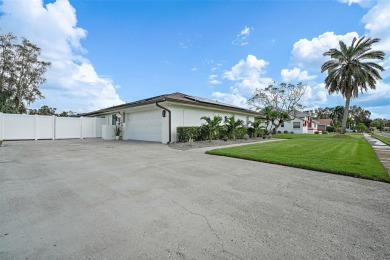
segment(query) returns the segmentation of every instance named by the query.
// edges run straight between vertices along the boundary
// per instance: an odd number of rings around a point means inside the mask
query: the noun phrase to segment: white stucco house
[[[165,143],[176,142],[176,128],[179,126],[201,126],[206,121],[199,119],[205,115],[211,117],[218,115],[224,118],[226,116],[234,116],[238,119],[242,120],[247,124],[260,114],[257,112],[208,99],[193,96],[180,93],[172,93],[145,99],[120,105],[107,108],[92,112],[83,114],[85,116],[104,117],[106,122],[102,127],[102,138],[107,139],[113,139],[115,126],[120,121],[122,128],[122,140],[137,140],[158,142]]]
[[[306,113],[300,112],[302,113],[297,113],[294,119],[290,121],[282,123],[280,127],[279,126],[278,131],[284,132],[285,131],[303,134],[307,133],[312,134],[317,131],[318,131],[318,126],[319,122],[316,121],[310,116]]]

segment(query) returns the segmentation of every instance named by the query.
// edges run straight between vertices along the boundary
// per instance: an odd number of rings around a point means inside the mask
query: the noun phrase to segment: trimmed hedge
[[[186,142],[191,138],[195,141],[206,140],[207,138],[207,129],[203,126],[184,126],[182,127],[178,127],[176,128],[177,132],[177,141],[180,142]]]

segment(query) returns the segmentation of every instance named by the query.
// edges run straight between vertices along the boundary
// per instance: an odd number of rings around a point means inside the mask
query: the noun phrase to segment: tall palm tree
[[[346,100],[344,110],[341,133],[345,133],[346,126],[351,98],[358,98],[359,90],[362,92],[368,90],[368,87],[375,90],[376,80],[382,79],[378,71],[384,71],[383,67],[371,61],[375,59],[383,60],[385,55],[384,51],[377,51],[371,49],[372,44],[379,42],[381,40],[377,38],[369,38],[363,37],[359,39],[355,37],[349,47],[342,41],[339,42],[340,50],[333,48],[323,54],[325,56],[330,56],[332,59],[324,63],[321,68],[321,72],[327,71],[328,73],[325,79],[326,88],[328,89],[329,93],[341,93]]]

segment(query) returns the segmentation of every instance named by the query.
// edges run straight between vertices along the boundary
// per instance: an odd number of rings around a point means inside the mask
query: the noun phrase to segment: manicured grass
[[[381,136],[376,134],[373,134],[372,136],[377,139],[388,145],[390,145],[390,137]]]
[[[301,168],[321,171],[387,182],[390,182],[390,178],[386,170],[365,138],[359,134],[348,134],[342,135],[338,134],[320,135],[298,134],[280,134],[274,137],[289,139],[289,140],[255,144],[226,148],[212,150],[207,152],[209,154],[225,156],[257,161],[272,163]]]

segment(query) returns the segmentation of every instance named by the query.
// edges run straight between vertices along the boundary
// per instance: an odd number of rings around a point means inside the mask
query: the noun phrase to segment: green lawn
[[[383,143],[387,143],[385,144],[390,145],[390,137],[381,136],[376,134],[373,134],[373,137],[383,142]]]
[[[225,156],[245,159],[284,165],[345,175],[386,182],[390,182],[390,178],[386,170],[365,138],[359,134],[349,134],[341,135],[337,134],[321,135],[299,134],[280,134],[274,137],[289,139],[282,141],[254,144],[228,148],[217,149],[206,152],[209,154]]]

